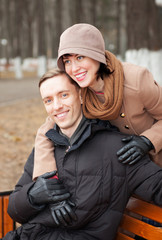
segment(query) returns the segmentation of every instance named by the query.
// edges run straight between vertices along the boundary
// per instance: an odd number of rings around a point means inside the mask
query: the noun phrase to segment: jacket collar
[[[54,128],[49,130],[46,134],[46,135],[50,140],[54,142],[55,146],[57,145],[64,146],[71,146],[70,150],[73,150],[77,148],[88,138],[98,131],[107,130],[111,131],[115,129],[114,128],[109,122],[110,121],[104,121],[96,119],[86,119],[84,116],[78,127],[70,139],[61,133],[59,127],[55,124]]]

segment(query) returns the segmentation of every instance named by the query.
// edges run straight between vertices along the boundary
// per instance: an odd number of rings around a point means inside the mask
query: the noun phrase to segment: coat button
[[[120,117],[124,118],[125,117],[125,113],[121,113],[120,116]]]
[[[126,127],[124,128],[129,129],[129,126],[127,125],[124,126]]]

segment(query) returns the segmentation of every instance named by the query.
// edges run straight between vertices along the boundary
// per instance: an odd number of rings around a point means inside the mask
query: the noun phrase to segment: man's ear
[[[83,104],[83,101],[81,93],[81,89],[79,89],[79,96],[81,104]]]

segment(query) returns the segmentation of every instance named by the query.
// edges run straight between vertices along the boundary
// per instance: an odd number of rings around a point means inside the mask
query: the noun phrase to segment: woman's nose
[[[72,72],[74,72],[78,71],[79,67],[79,64],[75,61],[73,61],[72,64]]]

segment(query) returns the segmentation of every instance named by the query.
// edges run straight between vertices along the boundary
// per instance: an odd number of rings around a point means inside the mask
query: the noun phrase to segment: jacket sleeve
[[[33,165],[34,157],[34,148],[28,159],[26,163],[24,168],[24,172],[15,187],[15,189],[11,194],[9,199],[8,212],[8,213],[11,217],[13,219],[17,222],[21,223],[25,223],[32,217],[40,212],[40,208],[36,208],[30,204],[27,193],[34,183],[32,180]]]
[[[126,166],[127,168],[127,179],[129,187],[131,193],[138,195],[141,198],[146,201],[152,202],[157,205],[162,206],[162,168],[161,168],[153,162],[151,161],[150,160],[148,156],[145,156],[143,160],[131,166]]]
[[[50,129],[54,127],[54,121],[49,117],[47,117],[46,122],[38,129],[35,141],[34,165],[33,178],[34,179],[35,179],[39,176],[47,172],[52,171],[57,169],[56,166],[56,162],[54,158],[54,146],[52,142],[45,136],[45,133]]]
[[[151,128],[150,128],[146,130],[142,133],[140,134],[148,138],[153,144],[155,149],[155,153],[158,153],[162,148],[162,133],[161,135],[162,129],[162,87],[155,82],[152,75],[148,70],[144,68],[140,75],[138,83],[140,85],[138,86],[139,92],[139,96],[143,105],[146,110],[154,120],[154,123]]]

